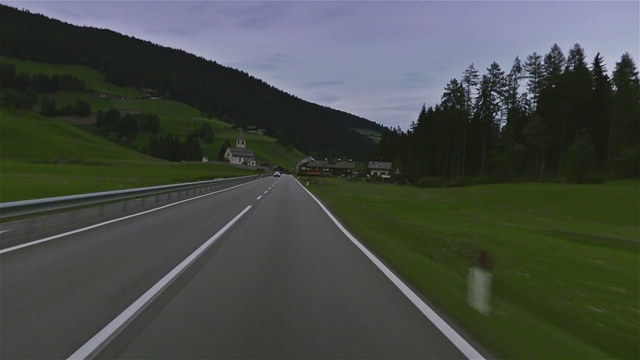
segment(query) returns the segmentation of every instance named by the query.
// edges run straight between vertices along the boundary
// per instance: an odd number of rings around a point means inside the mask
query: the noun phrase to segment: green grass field
[[[184,163],[173,163],[153,158],[118,145],[59,121],[42,117],[32,113],[2,108],[0,112],[0,202],[4,202],[91,192],[112,190],[225,177],[249,175],[257,173],[254,171],[237,169],[224,164]]]
[[[56,164],[36,164],[21,162],[5,161],[1,162],[0,187],[0,202],[14,201],[95,192],[134,188],[211,179],[225,177],[245,176],[258,173],[254,171],[238,169],[226,165],[197,163],[144,162],[121,160],[117,160],[106,163],[94,165],[68,163]]]
[[[364,243],[444,312],[499,358],[557,359],[562,358],[638,358],[640,332],[639,181],[623,181],[599,185],[530,184],[502,184],[450,189],[425,189],[327,179],[311,180],[310,189],[319,196]],[[491,254],[493,261],[492,315],[484,317],[466,305],[466,277],[468,268],[476,262],[470,255],[475,250],[484,250]]]

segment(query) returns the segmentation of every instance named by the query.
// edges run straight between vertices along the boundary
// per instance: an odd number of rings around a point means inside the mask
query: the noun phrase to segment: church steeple
[[[236,147],[239,148],[245,148],[246,142],[245,144],[245,139],[244,134],[242,129],[241,128],[238,137],[236,141]]]

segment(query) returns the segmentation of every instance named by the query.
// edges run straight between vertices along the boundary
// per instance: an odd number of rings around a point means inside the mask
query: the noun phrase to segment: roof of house
[[[231,153],[232,156],[236,157],[240,157],[255,158],[255,156],[252,150],[246,148],[242,148],[230,147],[229,149]]]
[[[372,161],[368,163],[368,169],[371,170],[391,170],[392,166],[392,163],[390,162],[376,162]]]
[[[350,162],[342,161],[344,162],[321,161],[310,161],[305,164],[309,168],[318,168],[341,169],[350,169],[355,170],[355,162]]]
[[[302,166],[308,164],[310,162],[314,161],[313,157],[306,157],[306,158],[298,162],[297,166]]]

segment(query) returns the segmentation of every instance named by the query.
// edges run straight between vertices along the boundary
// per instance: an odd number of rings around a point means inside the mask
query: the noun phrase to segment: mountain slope
[[[245,73],[187,53],[183,51],[160,46],[111,31],[70,25],[47,17],[17,10],[0,4],[0,54],[26,59],[57,64],[86,65],[105,74],[108,81],[114,84],[142,88],[152,88],[165,98],[172,98],[227,121],[241,125],[254,125],[265,129],[284,144],[292,144],[303,152],[319,156],[365,158],[376,146],[372,140],[352,129],[368,129],[381,132],[382,126],[362,118],[305,101],[277,89]]]
[[[233,145],[239,132],[229,124],[214,118],[203,117],[201,112],[183,103],[172,100],[158,99],[150,100],[143,93],[134,89],[109,84],[104,80],[104,76],[85,66],[56,65],[22,60],[0,56],[0,63],[7,63],[13,65],[18,73],[22,72],[32,75],[44,74],[51,75],[70,75],[87,83],[88,92],[64,91],[38,95],[39,99],[48,98],[53,100],[60,106],[73,103],[77,100],[86,101],[94,111],[93,116],[81,118],[74,117],[62,119],[73,124],[81,124],[90,130],[91,124],[95,124],[95,113],[99,110],[105,111],[113,107],[123,113],[134,112],[150,112],[158,115],[161,124],[160,129],[161,134],[171,132],[183,141],[190,134],[199,129],[202,124],[207,124],[213,128],[215,140],[208,145],[201,140],[202,153],[212,160],[216,160],[221,147],[227,138]],[[277,143],[275,138],[259,134],[247,133],[248,146],[254,151],[259,162],[265,162],[291,169],[306,155],[294,148],[290,149]],[[26,139],[34,138],[40,135],[52,134],[52,139],[39,139],[38,143],[47,143],[49,149],[55,149],[56,140],[63,146],[69,143],[68,139],[60,139],[53,136],[56,132],[39,131],[37,126],[27,126],[36,119],[47,126],[56,126],[55,122],[51,122],[44,118],[25,113],[16,117],[24,117],[25,121],[20,129],[23,133],[18,137],[19,141],[8,149],[10,153],[15,153],[23,158],[25,154],[19,146]],[[146,153],[150,134],[145,132],[139,134],[129,146]],[[12,123],[8,121],[2,123],[2,130],[10,131]],[[86,133],[83,138],[96,139],[93,135]],[[56,158],[71,157],[68,153]],[[83,151],[82,154],[91,154],[92,152]],[[36,135],[29,135],[32,131]],[[106,93],[111,96],[102,96]]]
[[[162,161],[118,145],[70,125],[55,120],[42,117],[33,113],[1,107],[1,127],[0,160],[45,161],[56,161],[62,159],[76,159],[80,158],[84,161],[97,160],[133,160],[158,162]]]

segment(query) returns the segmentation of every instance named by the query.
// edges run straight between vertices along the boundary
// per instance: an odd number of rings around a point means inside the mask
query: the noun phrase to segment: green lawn
[[[336,213],[359,238],[437,306],[500,358],[638,358],[640,330],[639,181],[623,181],[602,185],[527,184],[503,184],[450,189],[424,189],[387,185],[319,179],[311,182],[310,188]],[[484,318],[466,305],[466,276],[468,267],[475,263],[471,254],[480,249],[490,253],[494,261],[493,314]]]
[[[99,164],[77,164],[71,163],[49,164],[35,164],[22,162],[4,161],[0,164],[0,202],[4,202],[31,199],[95,192],[151,186],[227,177],[243,176],[257,174],[255,171],[237,169],[225,164],[197,163],[179,163],[116,160],[105,163]]]
[[[45,118],[33,113],[4,108],[0,108],[0,160],[46,161],[64,159],[102,160],[123,159],[156,162],[161,161],[95,136],[75,127],[53,119]]]

